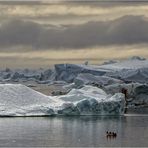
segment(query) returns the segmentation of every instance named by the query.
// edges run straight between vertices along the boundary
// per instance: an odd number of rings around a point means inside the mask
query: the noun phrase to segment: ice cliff
[[[53,82],[54,81],[64,81],[70,83],[74,82],[76,78],[77,79],[80,79],[80,74],[84,74],[83,75],[86,81],[87,77],[86,79],[86,74],[89,74],[89,76],[87,75],[90,78],[92,76],[91,80],[96,79],[100,82],[101,77],[102,79],[101,84],[102,83],[108,83],[107,80],[115,81],[112,78],[120,80],[126,82],[131,82],[148,83],[148,60],[143,58],[137,57],[132,57],[132,58],[120,61],[114,61],[104,62],[104,64],[100,65],[79,64],[56,64],[54,69],[49,69],[45,70],[43,69],[33,70],[29,69],[19,70],[12,70],[8,68],[5,69],[0,71],[0,82],[19,82],[34,81],[37,83],[45,84],[49,84]],[[101,76],[97,78],[93,76]],[[109,78],[104,78],[107,77]]]
[[[56,80],[63,80],[68,82],[72,82],[77,78],[79,74],[89,74],[97,76],[101,76],[105,76],[121,80],[125,82],[133,82],[148,83],[148,60],[138,57],[131,57],[133,58],[117,62],[107,62],[107,64],[104,63],[103,65],[89,65],[71,64],[61,64],[55,65]],[[103,77],[102,78],[103,81]]]
[[[127,101],[129,102],[127,102],[129,106],[131,106],[146,105],[148,104],[148,85],[146,84],[134,83],[130,83],[128,84],[114,84],[106,86],[104,88],[106,92],[113,95],[114,94],[121,92],[122,88],[125,88],[127,91]]]
[[[49,115],[47,116],[54,115],[120,115],[124,114],[124,95],[120,93],[116,93],[115,95],[109,95],[107,94],[102,90],[98,88],[91,86],[86,86],[80,89],[72,89],[67,95],[59,96],[48,96],[44,95],[25,86],[20,84],[0,84],[0,116],[40,116]]]

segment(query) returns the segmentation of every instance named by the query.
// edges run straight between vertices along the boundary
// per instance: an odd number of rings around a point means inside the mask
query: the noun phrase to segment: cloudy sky
[[[0,4],[0,68],[10,67],[11,68],[23,68],[27,67],[30,68],[49,67],[56,63],[64,63],[68,62],[73,63],[84,63],[84,61],[88,60],[92,63],[98,64],[109,59],[123,59],[138,55],[148,58],[148,2],[117,2],[113,1],[107,2],[95,1],[91,2],[87,1],[72,2],[64,1],[36,1],[28,2],[22,1],[1,1]]]

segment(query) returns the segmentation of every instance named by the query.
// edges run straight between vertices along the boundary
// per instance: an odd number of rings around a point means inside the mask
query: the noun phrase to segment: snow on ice
[[[40,93],[31,89],[26,86],[19,84],[0,84],[0,116],[40,116],[49,115],[47,116],[54,115],[123,115],[124,113],[124,95],[120,93],[116,93],[115,95],[108,95],[102,90],[98,88],[91,86],[85,86],[81,89],[78,90],[74,89],[70,91],[67,95],[59,96],[47,96]]]

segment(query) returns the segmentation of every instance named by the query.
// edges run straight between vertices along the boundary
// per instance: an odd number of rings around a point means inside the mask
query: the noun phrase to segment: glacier
[[[117,93],[113,95],[107,93],[101,89],[91,86],[84,86],[83,88],[79,89],[72,89],[68,94],[59,96],[47,96],[21,84],[0,84],[0,116],[42,116],[63,115],[123,115],[124,113],[124,103],[125,105],[124,95],[121,93]]]

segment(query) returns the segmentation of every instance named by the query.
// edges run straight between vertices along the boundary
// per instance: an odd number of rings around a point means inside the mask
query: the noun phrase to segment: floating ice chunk
[[[31,89],[23,85],[19,84],[0,84],[0,116],[6,115],[11,116],[11,115],[18,116],[43,115],[48,115],[53,106],[57,105],[58,101],[59,100],[54,100],[53,98],[49,97]]]
[[[107,95],[104,91],[98,88],[90,86],[84,86],[83,88],[76,90],[78,89],[74,89],[70,91],[67,95],[59,97],[59,99],[60,99],[66,102],[62,106],[58,111],[59,114],[69,115],[73,114],[71,115],[120,115],[124,114],[124,103],[125,101],[124,96],[122,93],[118,93],[112,96],[111,95]]]
[[[90,86],[84,86],[84,88],[71,90],[67,95],[59,96],[52,96],[54,97],[44,95],[25,86],[20,84],[0,84],[0,116],[39,116],[60,114],[61,115],[116,115],[120,115],[124,113],[124,95],[122,94],[117,94],[113,96],[108,95],[102,90],[98,88]]]
[[[59,111],[58,109],[58,113],[64,115],[123,115],[124,113],[124,95],[120,93],[121,94],[117,94],[108,100],[103,100],[105,101],[94,99],[96,98],[89,98],[83,99],[77,102],[73,103],[69,102],[70,103],[63,104],[63,105]]]

